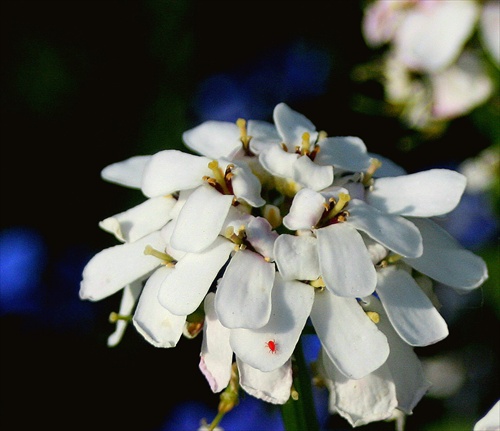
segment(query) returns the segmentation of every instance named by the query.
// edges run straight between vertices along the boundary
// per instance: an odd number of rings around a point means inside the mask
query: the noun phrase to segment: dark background
[[[328,53],[332,65],[322,93],[276,101],[270,88],[265,100],[271,106],[283,100],[332,135],[360,135],[371,151],[387,155],[410,171],[456,163],[488,146],[489,141],[469,120],[457,121],[444,138],[419,142],[410,154],[401,143],[407,131],[393,119],[352,111],[349,101],[355,86],[348,78],[352,66],[371,57],[360,34],[361,2],[249,2],[148,0],[144,1],[1,1],[1,11],[1,199],[1,229],[21,228],[33,233],[42,241],[46,256],[40,268],[28,260],[22,271],[40,273],[35,307],[2,314],[0,349],[0,428],[5,431],[66,430],[159,430],[171,408],[183,400],[203,400],[215,409],[218,400],[197,368],[201,339],[181,339],[176,349],[155,349],[129,327],[121,344],[110,350],[105,341],[114,328],[107,320],[109,313],[118,309],[119,295],[93,304],[78,299],[80,275],[86,261],[102,248],[117,244],[112,236],[98,229],[97,222],[142,200],[140,193],[101,181],[100,171],[108,164],[139,154],[150,154],[165,148],[182,148],[181,133],[201,120],[195,104],[199,82],[216,73],[250,71],[264,54],[271,65],[274,53],[298,40],[306,40]],[[486,306],[479,314],[476,303],[448,341],[421,353],[427,355],[464,346],[472,339],[494,357],[486,366],[497,367],[498,346],[492,347],[484,328],[499,324],[493,311]],[[442,401],[424,400],[416,409],[414,422],[409,421],[408,431],[441,420],[450,412]],[[499,380],[487,376],[484,391],[469,413],[475,419],[492,403]],[[475,137],[466,145],[456,145],[466,135]],[[260,112],[261,119],[271,119],[272,109]]]

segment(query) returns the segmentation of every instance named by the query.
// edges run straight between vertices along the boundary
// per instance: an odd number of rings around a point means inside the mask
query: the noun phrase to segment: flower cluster
[[[465,176],[452,170],[436,169],[409,174],[386,158],[369,152],[361,138],[350,136],[330,137],[303,115],[281,102],[273,110],[273,123],[240,119],[235,123],[209,120],[185,132],[182,138],[190,153],[167,149],[150,156],[138,156],[107,166],[101,173],[106,181],[141,190],[146,198],[141,204],[102,221],[99,227],[115,235],[121,243],[97,253],[84,268],[80,298],[97,301],[124,290],[120,310],[113,315],[118,326],[107,342],[111,346],[119,343],[129,319],[146,340],[156,347],[175,347],[181,336],[194,337],[201,332],[203,339],[199,366],[214,393],[223,391],[222,412],[230,408],[239,388],[258,398],[274,404],[283,404],[295,395],[292,383],[294,351],[304,329],[314,330],[321,342],[321,351],[316,364],[317,379],[330,389],[330,411],[340,414],[354,426],[392,417],[399,412],[410,414],[429,386],[413,347],[434,344],[449,335],[432,287],[433,280],[465,293],[481,285],[487,277],[487,269],[482,259],[461,246],[431,218],[447,214],[456,207],[466,186]]]
[[[397,111],[404,123],[417,130],[430,130],[444,124],[448,120],[464,115],[489,100],[495,89],[494,77],[500,65],[500,6],[496,0],[485,1],[469,0],[454,1],[450,0],[375,0],[369,2],[365,10],[362,26],[363,35],[368,45],[374,49],[384,48],[380,59],[359,69],[358,77],[373,74],[373,70],[377,68],[376,78],[383,83],[386,101]]]

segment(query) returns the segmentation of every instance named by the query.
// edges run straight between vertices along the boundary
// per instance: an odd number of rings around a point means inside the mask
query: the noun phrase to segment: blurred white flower
[[[500,44],[499,24],[500,6],[496,1],[482,2],[475,0],[411,0],[405,1],[375,0],[366,7],[362,24],[362,30],[366,43],[373,48],[384,48],[380,56],[378,65],[370,64],[362,66],[368,70],[376,66],[381,72],[378,78],[384,87],[386,101],[396,108],[402,121],[412,128],[420,130],[430,130],[443,123],[466,114],[489,100],[495,89],[494,80],[486,60],[488,55],[498,67]],[[478,32],[480,41],[475,38]]]

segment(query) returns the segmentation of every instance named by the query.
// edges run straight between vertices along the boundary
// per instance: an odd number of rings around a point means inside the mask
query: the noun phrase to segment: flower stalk
[[[312,383],[308,365],[305,359],[302,344],[300,337],[295,349],[293,358],[295,362],[293,369],[294,376],[292,390],[293,394],[287,402],[281,406],[281,412],[286,431],[299,431],[303,430],[314,431],[319,431],[319,427],[315,408],[311,383]]]

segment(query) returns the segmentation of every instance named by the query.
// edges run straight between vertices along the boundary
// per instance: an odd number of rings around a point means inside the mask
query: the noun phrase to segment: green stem
[[[286,431],[319,431],[319,427],[316,415],[311,383],[312,381],[308,364],[305,360],[302,345],[300,337],[294,352],[295,363],[294,364],[294,374],[293,385],[298,394],[298,399],[295,400],[291,397],[281,408],[282,415]]]

